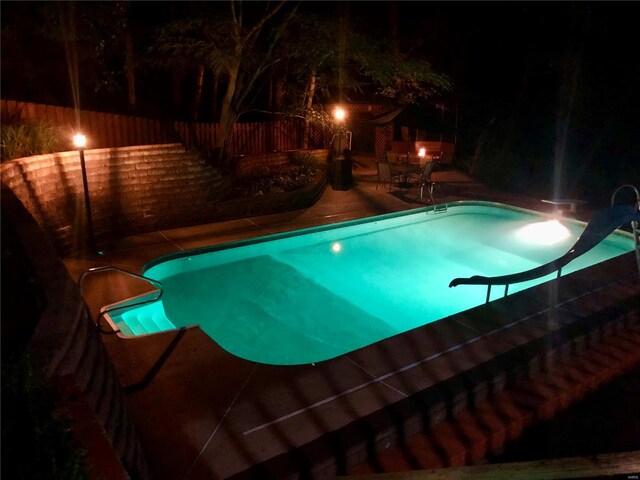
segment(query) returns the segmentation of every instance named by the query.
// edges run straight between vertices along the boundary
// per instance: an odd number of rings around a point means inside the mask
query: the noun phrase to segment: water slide
[[[632,222],[636,241],[636,255],[640,263],[637,231],[640,220],[640,213],[636,205],[614,205],[595,213],[580,236],[572,247],[562,256],[550,262],[526,271],[513,274],[490,277],[477,275],[466,278],[455,278],[450,282],[449,287],[455,287],[459,285],[507,285],[535,279],[561,269],[565,265],[594,247],[615,230],[628,223]]]

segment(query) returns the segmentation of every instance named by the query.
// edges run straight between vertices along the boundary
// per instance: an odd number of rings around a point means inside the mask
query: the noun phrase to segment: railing
[[[634,206],[628,205],[613,205],[594,214],[585,229],[571,249],[562,256],[553,261],[526,271],[514,274],[490,277],[476,275],[468,278],[455,278],[450,282],[449,287],[455,287],[462,284],[473,285],[487,285],[486,303],[490,302],[490,294],[492,285],[505,285],[504,296],[507,296],[509,285],[535,279],[557,271],[557,279],[561,274],[562,267],[594,247],[616,229],[631,222],[637,231],[637,224],[640,220],[640,213],[638,203]],[[638,239],[636,235],[636,255],[638,251]]]
[[[95,267],[83,272],[78,281],[80,292],[83,297],[83,285],[86,277],[91,274],[107,271],[115,271],[147,282],[153,285],[156,289],[157,296],[147,299],[135,302],[127,303],[123,305],[115,306],[110,308],[106,307],[101,310],[95,322],[101,333],[118,333],[120,330],[110,331],[103,330],[101,326],[101,320],[106,314],[114,311],[139,305],[156,302],[162,297],[163,289],[161,282],[148,277],[143,276],[115,266],[102,266],[100,267]]]
[[[425,188],[433,205],[432,213],[442,213],[446,212],[448,207],[446,203],[439,205],[436,204],[434,193],[435,187],[437,186],[440,192],[441,196],[444,196],[440,185],[430,179],[433,171],[439,162],[439,157],[434,156],[433,160],[426,163],[423,171],[421,175],[421,184],[419,196],[420,202],[423,199]],[[430,213],[428,209],[426,213]]]
[[[640,273],[640,230],[638,221],[631,221],[632,232],[634,236],[635,242],[635,247],[636,259],[638,267]],[[625,184],[617,188],[612,195],[611,200],[611,206],[615,205],[616,196],[620,191],[624,189],[629,188],[633,190],[636,196],[636,207],[639,212],[640,210],[640,193],[638,189],[634,186],[629,184]]]

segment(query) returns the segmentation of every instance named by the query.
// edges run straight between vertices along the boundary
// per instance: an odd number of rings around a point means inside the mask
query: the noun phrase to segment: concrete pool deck
[[[401,440],[442,422],[450,415],[491,396],[518,378],[549,367],[557,360],[586,349],[610,333],[637,323],[640,310],[640,286],[633,252],[561,279],[558,309],[548,306],[555,284],[542,285],[385,340],[343,356],[313,365],[282,367],[251,363],[227,353],[197,327],[131,339],[104,334],[103,339],[128,396],[131,413],[143,443],[155,479],[335,477]],[[356,186],[343,192],[327,188],[316,205],[304,210],[151,233],[123,239],[114,249],[101,256],[65,259],[65,265],[76,280],[87,268],[109,264],[137,273],[151,259],[171,252],[418,207],[417,189],[399,190],[376,187],[376,166],[364,158],[354,171]],[[547,212],[550,206],[536,199],[494,191],[453,170],[434,172],[433,179],[443,185],[438,202],[461,200],[490,200]],[[87,277],[84,294],[94,318],[101,307],[149,290],[145,283],[111,272]]]

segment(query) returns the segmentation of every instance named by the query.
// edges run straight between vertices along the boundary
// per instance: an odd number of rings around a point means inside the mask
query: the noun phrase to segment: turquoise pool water
[[[163,282],[162,301],[112,313],[110,320],[126,335],[139,335],[196,324],[223,348],[233,354],[255,362],[280,365],[306,364],[329,359],[484,303],[487,287],[476,286],[447,287],[452,278],[479,275],[491,276],[520,272],[552,260],[567,252],[585,227],[584,223],[566,219],[550,224],[548,216],[497,204],[462,202],[449,206],[445,213],[425,213],[424,209],[383,216],[174,254],[154,260],[145,267],[144,275]],[[633,238],[617,231],[596,247],[563,268],[563,275],[633,250]],[[554,278],[554,274],[537,280],[510,286],[511,293]],[[501,297],[504,289],[496,287],[491,299]]]

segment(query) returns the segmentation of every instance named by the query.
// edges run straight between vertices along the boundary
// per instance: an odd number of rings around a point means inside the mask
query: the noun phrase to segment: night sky
[[[504,187],[534,194],[550,194],[549,187],[559,178],[562,196],[586,197],[605,203],[615,187],[625,182],[640,185],[640,107],[637,90],[640,83],[640,55],[636,54],[640,39],[634,2],[462,2],[432,2],[400,1],[395,3],[399,36],[404,46],[412,46],[411,55],[426,60],[453,80],[455,88],[446,101],[458,116],[456,161],[466,167],[481,153],[481,172]],[[61,47],[48,40],[40,25],[49,21],[36,2],[2,2],[2,98],[66,105],[71,103],[68,75]],[[350,22],[382,38],[389,37],[392,10],[389,2],[304,2],[302,8],[335,13],[336,19],[346,10]],[[111,65],[88,65],[83,73],[86,86],[82,94],[84,108],[111,111],[124,108],[127,96],[118,85],[117,62]],[[129,2],[134,41],[139,43],[149,36],[153,28],[176,12],[198,2],[133,2]],[[152,117],[166,112],[167,94],[159,87],[166,79],[146,66],[138,71],[140,109]],[[109,79],[98,78],[97,71],[109,67],[115,72]],[[79,2],[87,12],[88,2]],[[351,100],[364,100],[353,94]]]

